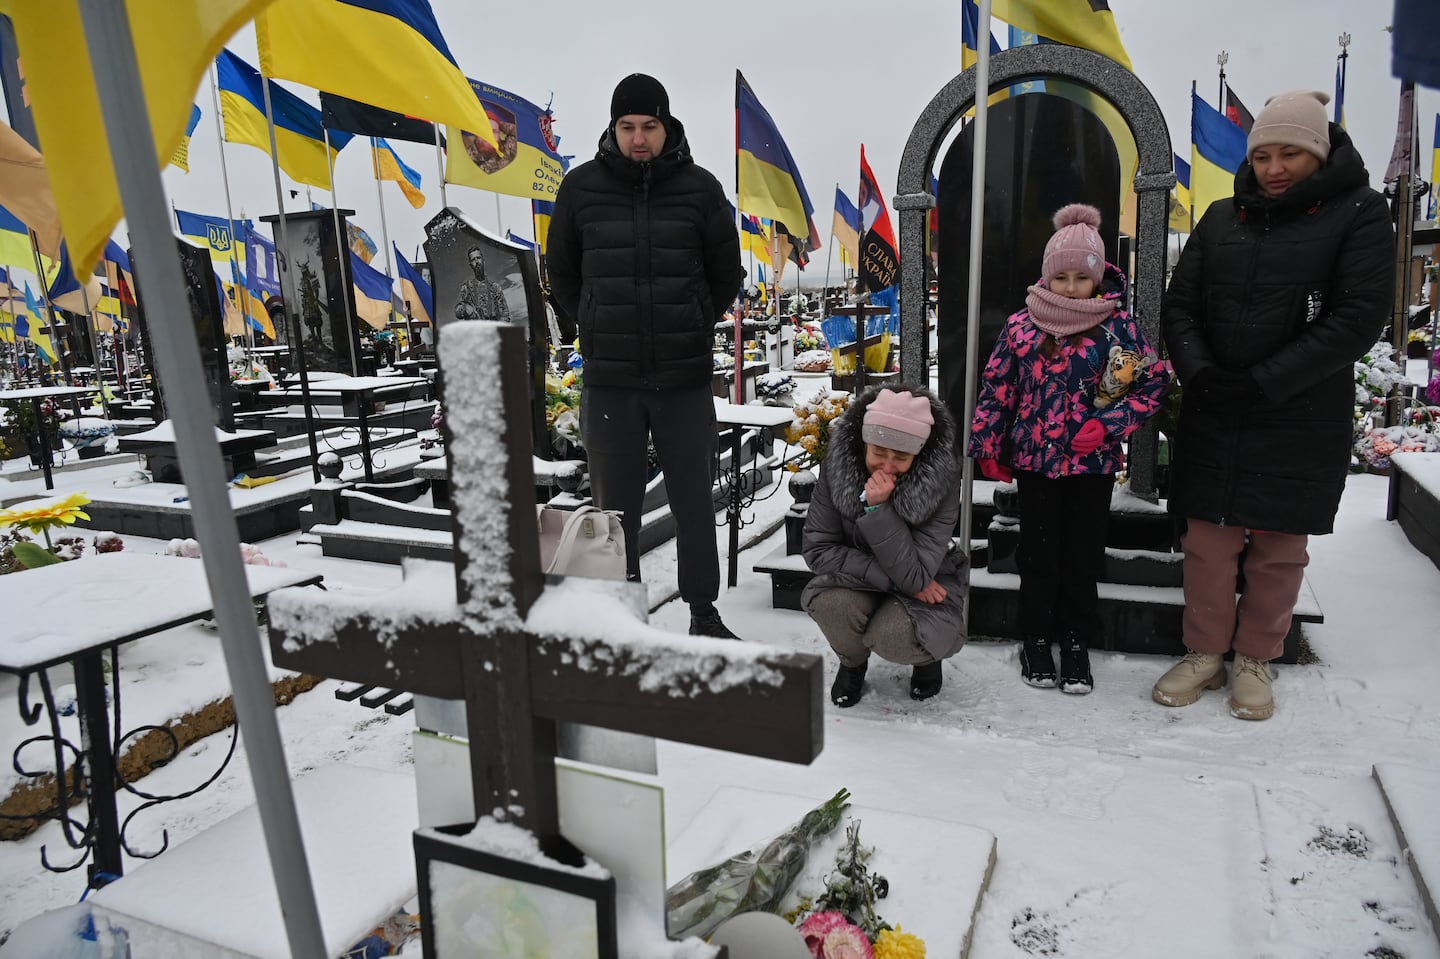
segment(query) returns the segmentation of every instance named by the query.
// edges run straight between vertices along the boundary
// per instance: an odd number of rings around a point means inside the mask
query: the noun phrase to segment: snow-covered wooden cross
[[[795,763],[811,763],[823,746],[821,658],[732,641],[676,635],[638,622],[622,598],[623,583],[553,578],[548,587],[541,566],[533,492],[524,327],[471,321],[446,325],[439,348],[444,384],[456,558],[453,575],[408,577],[403,590],[364,596],[281,592],[270,603],[270,640],[274,663],[287,668],[465,702],[475,811],[527,827],[545,844],[560,836],[554,768],[557,722],[575,722]]]

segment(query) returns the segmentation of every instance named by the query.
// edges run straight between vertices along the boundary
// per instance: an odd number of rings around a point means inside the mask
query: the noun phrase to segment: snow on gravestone
[[[674,634],[648,626],[625,612],[622,582],[560,579],[547,589],[540,568],[528,431],[523,327],[478,322],[449,324],[441,340],[440,359],[450,391],[445,400],[456,540],[453,595],[431,582],[407,583],[398,590],[362,597],[284,592],[272,596],[270,640],[274,662],[286,668],[465,701],[473,809],[529,829],[547,852],[567,846],[560,830],[554,766],[557,721],[577,722],[772,759],[809,764],[823,744],[822,665],[820,658],[752,644]]]

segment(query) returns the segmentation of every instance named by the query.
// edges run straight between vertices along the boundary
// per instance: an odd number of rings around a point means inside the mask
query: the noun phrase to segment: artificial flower
[[[44,503],[25,509],[14,509],[0,510],[0,525],[20,526],[32,533],[43,532],[47,535],[50,528],[65,525],[72,525],[79,519],[89,520],[90,516],[80,508],[92,501],[82,493],[74,493],[62,499]]]
[[[811,914],[797,927],[813,957],[820,959],[824,940],[829,933],[838,928],[851,925],[844,915],[835,911],[824,911]]]
[[[924,941],[912,934],[903,932],[900,926],[893,928],[881,930],[874,943],[874,959],[925,959],[926,954]]]
[[[824,959],[875,959],[872,947],[862,930],[847,922],[844,926],[833,928],[824,938],[820,955]]]

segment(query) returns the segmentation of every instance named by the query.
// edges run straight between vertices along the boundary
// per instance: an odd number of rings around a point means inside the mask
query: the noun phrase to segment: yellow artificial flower
[[[32,532],[40,532],[55,526],[74,524],[78,519],[90,520],[89,515],[79,508],[92,501],[82,493],[74,493],[60,500],[44,503],[25,509],[0,510],[0,526],[7,525],[19,526]]]
[[[818,437],[813,435],[807,435],[801,438],[800,445],[807,453],[815,453],[819,445]]]
[[[875,959],[925,959],[926,953],[924,942],[919,937],[902,931],[901,927],[882,930],[873,944],[873,952]]]

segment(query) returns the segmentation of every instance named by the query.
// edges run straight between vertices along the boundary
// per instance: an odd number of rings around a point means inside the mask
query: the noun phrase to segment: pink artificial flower
[[[862,931],[857,927],[847,923],[843,926],[832,929],[823,939],[822,959],[874,959],[872,946]]]
[[[825,911],[811,914],[798,927],[807,947],[815,959],[824,959],[823,947],[826,936],[832,931],[840,927],[851,926],[843,914],[833,911]]]

